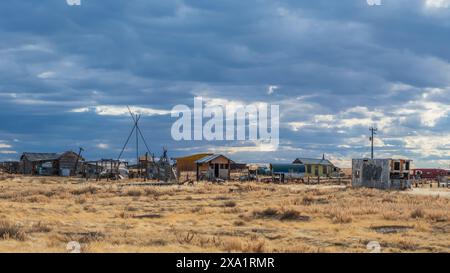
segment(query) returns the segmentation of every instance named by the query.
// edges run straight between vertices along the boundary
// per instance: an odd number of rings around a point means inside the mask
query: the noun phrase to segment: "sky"
[[[450,155],[450,0],[382,0],[380,5],[369,5],[366,0],[316,1],[283,0],[191,0],[129,0],[81,0],[81,6],[69,6],[65,0],[16,0],[1,4],[0,16],[0,160],[18,160],[22,152],[62,152],[83,147],[87,159],[117,158],[133,125],[126,106],[141,114],[140,127],[151,152],[158,156],[165,146],[172,157],[201,152],[224,153],[239,162],[291,162],[298,157],[328,158],[340,167],[349,167],[353,158],[370,157],[369,127],[378,127],[375,143],[375,157],[411,158],[417,167],[450,167]],[[280,143],[277,150],[253,141],[174,141],[171,135],[171,126],[177,120],[170,115],[171,108],[179,104],[193,105],[195,96],[201,96],[207,105],[228,105],[262,103],[280,106]],[[132,140],[123,157],[132,162],[135,152]]]

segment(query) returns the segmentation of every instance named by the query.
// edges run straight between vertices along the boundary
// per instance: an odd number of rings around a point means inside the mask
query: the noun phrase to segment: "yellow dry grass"
[[[421,196],[367,189],[353,189],[349,187],[286,185],[229,182],[223,185],[215,185],[203,183],[192,186],[125,186],[119,182],[89,182],[79,179],[9,176],[2,175],[0,179],[0,252],[67,252],[67,242],[78,241],[83,252],[367,252],[367,244],[372,241],[379,241],[383,252],[450,252],[450,199],[438,196]]]

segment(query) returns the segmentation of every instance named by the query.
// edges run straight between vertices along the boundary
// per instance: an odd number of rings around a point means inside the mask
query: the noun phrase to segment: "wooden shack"
[[[58,175],[58,162],[59,154],[55,153],[23,153],[20,159],[20,164],[19,168],[21,173],[27,175]]]
[[[215,155],[210,155],[202,158],[196,161],[195,160],[196,166],[196,171],[197,181],[206,179],[207,180],[213,181],[217,179],[228,180],[230,179],[230,165],[234,162],[226,156],[219,154],[213,154]]]
[[[189,179],[195,179],[196,177],[197,166],[196,161],[205,157],[213,155],[212,153],[198,153],[200,154],[195,154],[183,157],[180,157],[174,158],[176,167],[177,177],[182,177],[182,178],[186,177]]]
[[[23,153],[20,159],[19,172],[26,175],[45,175],[52,176],[50,175],[71,176],[76,175],[78,170],[80,173],[82,169],[82,163],[84,159],[74,152],[69,151],[61,154],[55,153]]]
[[[84,160],[81,156],[79,158],[78,154],[72,151],[68,151],[60,155],[58,159],[59,175],[64,176],[73,176],[78,174],[78,172],[82,172],[82,168]]]

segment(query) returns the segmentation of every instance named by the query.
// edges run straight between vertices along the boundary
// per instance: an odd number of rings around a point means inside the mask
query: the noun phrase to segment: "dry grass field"
[[[86,182],[80,179],[29,177],[2,175],[0,179],[0,252],[67,252],[67,242],[80,241],[82,252],[368,252],[366,245],[371,241],[379,241],[383,252],[450,252],[450,199],[437,195],[431,196],[334,186],[281,185],[231,182],[223,185],[215,185],[203,183],[192,186],[126,186],[119,182]]]

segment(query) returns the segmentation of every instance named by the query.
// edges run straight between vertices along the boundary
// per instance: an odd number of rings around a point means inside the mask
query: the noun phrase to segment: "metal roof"
[[[327,159],[322,159],[304,158],[298,158],[293,162],[295,163],[299,163],[309,165],[334,165]]]
[[[274,173],[305,173],[306,167],[305,169],[305,165],[299,164],[272,164],[270,165],[273,172]]]
[[[223,157],[224,157],[231,161],[229,162],[233,162],[232,160],[225,156],[221,154],[212,154],[214,155],[210,155],[202,158],[196,161],[195,162],[195,163],[200,164],[206,163],[211,161],[217,158],[222,156]]]
[[[25,157],[30,161],[32,162],[45,161],[50,161],[57,160],[60,156],[60,154],[54,153],[23,153],[21,159]]]

